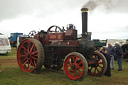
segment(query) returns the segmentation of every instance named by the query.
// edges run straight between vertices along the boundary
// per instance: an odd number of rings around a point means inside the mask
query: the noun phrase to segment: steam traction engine
[[[105,57],[101,54],[95,51],[94,49],[94,45],[92,41],[88,40],[87,35],[88,37],[89,32],[87,32],[87,18],[88,10],[87,8],[83,8],[81,9],[82,13],[82,36],[81,38],[77,38],[77,30],[76,30],[74,25],[72,24],[67,25],[67,29],[66,30],[59,28],[61,27],[55,26],[56,25],[50,27],[45,33],[45,31],[41,31],[37,33],[33,32],[30,33],[30,37],[34,37],[32,38],[28,38],[22,41],[19,46],[17,53],[17,58],[18,64],[22,71],[29,72],[35,72],[40,70],[43,64],[45,68],[49,69],[53,69],[58,70],[64,67],[64,71],[68,78],[75,80],[83,79],[87,74],[95,76],[97,76],[101,75],[105,73],[107,67],[107,63]]]

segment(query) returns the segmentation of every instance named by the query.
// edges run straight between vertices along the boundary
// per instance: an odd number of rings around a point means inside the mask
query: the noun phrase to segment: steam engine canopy
[[[89,41],[81,41],[79,45],[79,52],[84,55],[87,59],[91,59],[94,53],[94,49],[95,51],[94,47],[94,43],[92,41],[88,40]]]

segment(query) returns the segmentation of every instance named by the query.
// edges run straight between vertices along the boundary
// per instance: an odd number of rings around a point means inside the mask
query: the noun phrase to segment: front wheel
[[[86,74],[87,76],[88,70],[88,65],[86,60],[84,56],[81,54],[77,52],[73,52],[71,53],[70,53],[65,57],[64,62],[64,71],[68,78],[72,79],[73,80],[80,80],[84,78],[85,76]]]

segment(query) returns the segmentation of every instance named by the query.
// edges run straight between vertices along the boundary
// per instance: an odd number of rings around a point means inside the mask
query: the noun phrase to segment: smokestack
[[[83,8],[81,9],[82,15],[82,34],[85,34],[85,32],[88,32],[87,27],[88,27],[87,23],[88,25],[88,8]]]
[[[88,40],[88,35],[91,35],[90,34],[87,29],[88,27],[88,8],[83,8],[81,9],[82,15],[82,40]],[[91,37],[92,36],[90,36],[90,37]]]

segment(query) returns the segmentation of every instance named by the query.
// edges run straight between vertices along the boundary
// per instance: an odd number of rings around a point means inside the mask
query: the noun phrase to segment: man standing
[[[104,55],[107,61],[107,69],[105,73],[106,76],[110,77],[111,76],[111,72],[110,65],[111,56],[107,54],[108,53],[103,51],[104,48],[102,46],[99,51],[101,53]]]
[[[109,42],[108,44],[107,51],[108,55],[112,56],[111,57],[110,64],[111,69],[115,70],[114,69],[114,59],[115,49]]]
[[[117,58],[118,66],[119,67],[118,71],[122,71],[122,57],[123,53],[122,49],[117,41],[115,44],[116,48],[115,49],[116,53],[115,54]]]

